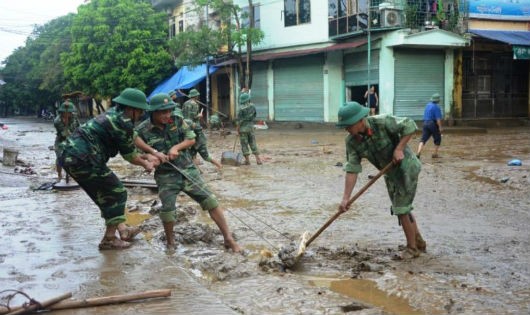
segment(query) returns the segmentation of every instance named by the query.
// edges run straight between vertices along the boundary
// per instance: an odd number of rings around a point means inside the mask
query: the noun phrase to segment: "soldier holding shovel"
[[[395,166],[385,176],[386,185],[392,203],[391,213],[398,216],[398,220],[403,229],[407,242],[406,250],[397,259],[409,259],[419,257],[421,251],[425,252],[426,244],[419,231],[415,217],[411,213],[413,208],[412,204],[416,191],[418,178],[421,168],[421,163],[407,144],[417,128],[413,120],[406,118],[401,118],[389,115],[367,116],[370,110],[356,102],[348,102],[339,109],[337,127],[344,128],[349,134],[346,139],[347,162],[344,167],[346,173],[343,197],[338,210],[344,212],[348,210],[348,201],[356,183],[358,174],[362,171],[361,161],[364,157],[377,168],[381,169],[390,162],[394,162]]]

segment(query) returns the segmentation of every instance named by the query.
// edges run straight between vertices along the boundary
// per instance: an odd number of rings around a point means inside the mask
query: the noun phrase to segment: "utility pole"
[[[367,104],[369,109],[370,107],[370,97],[371,65],[371,26],[372,22],[371,13],[371,0],[367,0],[368,15],[367,36],[367,40],[368,44],[367,49],[368,49],[367,54],[367,92],[368,90],[367,99]]]
[[[206,59],[206,103],[206,115],[205,120],[207,125],[208,123],[210,103],[210,88],[209,67],[209,57],[207,54]],[[206,27],[210,28],[209,27],[208,16],[209,15],[208,10],[208,2],[206,5]]]

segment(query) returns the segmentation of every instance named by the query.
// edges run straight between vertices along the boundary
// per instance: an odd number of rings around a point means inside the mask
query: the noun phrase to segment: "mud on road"
[[[297,243],[304,230],[313,233],[336,212],[342,195],[344,176],[341,166],[345,159],[344,131],[325,126],[305,125],[302,129],[279,125],[256,132],[264,164],[238,167],[225,166],[220,173],[207,161],[200,165],[204,177],[219,199],[236,239],[246,249],[243,256],[224,251],[221,236],[210,218],[186,195],[178,197],[179,223],[175,230],[180,245],[174,250],[165,250],[161,223],[156,215],[159,204],[156,192],[146,188],[129,188],[128,219],[130,224],[140,225],[144,233],[134,246],[150,250],[134,250],[135,264],[151,276],[134,284],[135,291],[152,289],[153,283],[163,279],[153,264],[141,265],[154,256],[162,257],[183,268],[202,286],[237,313],[246,314],[518,314],[530,313],[530,233],[527,227],[530,208],[530,127],[478,130],[448,130],[443,138],[440,159],[430,159],[431,141],[425,149],[414,211],[420,229],[427,242],[427,253],[412,261],[391,260],[405,240],[396,218],[390,215],[390,205],[383,181],[378,181],[341,216],[313,242],[294,269],[284,269],[276,255],[280,247]],[[82,191],[62,192],[31,190],[54,179],[54,153],[48,149],[54,142],[53,125],[25,119],[12,119],[7,122],[10,128],[0,133],[0,146],[18,148],[22,170],[31,167],[35,174],[12,175],[13,167],[2,166],[0,203],[3,209],[1,221],[0,278],[1,287],[42,291],[46,288],[61,293],[70,289],[82,299],[91,294],[107,294],[111,282],[126,283],[135,275],[100,271],[94,263],[103,255],[117,260],[124,252],[100,253],[96,248],[104,226],[96,207]],[[153,180],[137,167],[128,165],[120,158],[114,158],[109,165],[123,178],[146,181]],[[222,152],[232,150],[235,133],[223,137],[216,131],[209,133],[209,148],[214,157],[220,159]],[[63,235],[73,231],[79,233],[84,246],[75,243],[59,257],[43,257],[40,246],[58,246],[72,239]],[[364,164],[356,191],[377,172],[370,164]],[[522,166],[508,166],[506,162],[515,158],[522,160]],[[167,314],[167,308],[153,308],[151,314]],[[116,306],[98,312],[104,314],[122,310]],[[410,144],[415,150],[419,139],[419,133]],[[27,226],[27,221],[38,222],[38,228]],[[35,261],[28,261],[28,257],[42,260],[35,269]],[[81,260],[83,250],[91,253]],[[29,207],[44,211],[25,211]]]

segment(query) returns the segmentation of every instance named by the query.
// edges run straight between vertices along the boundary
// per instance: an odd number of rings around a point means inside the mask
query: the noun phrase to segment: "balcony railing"
[[[459,8],[459,0],[446,0],[443,2],[435,2],[436,6],[431,2],[420,0],[401,0],[390,1],[372,0],[370,9],[364,12],[360,12],[353,14],[337,16],[329,16],[328,20],[329,28],[329,36],[333,37],[367,31],[369,22],[372,30],[380,30],[400,28],[408,28],[421,31],[438,28],[444,29],[456,33],[462,33],[462,26],[466,8]]]

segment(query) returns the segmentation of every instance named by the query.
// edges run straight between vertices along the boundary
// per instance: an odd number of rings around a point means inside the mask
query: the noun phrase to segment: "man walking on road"
[[[424,112],[422,133],[422,137],[418,147],[417,153],[417,157],[419,158],[424,147],[424,146],[432,135],[434,143],[435,144],[434,153],[432,154],[432,158],[439,158],[438,151],[441,144],[442,137],[441,134],[443,130],[442,125],[442,115],[441,110],[438,104],[440,101],[440,95],[436,93],[432,95],[431,100],[426,106]]]
[[[339,207],[340,211],[344,212],[348,210],[347,205],[356,182],[358,174],[362,171],[361,160],[365,158],[378,169],[382,169],[392,161],[395,165],[385,176],[386,186],[392,203],[391,213],[398,216],[398,222],[402,226],[407,242],[406,250],[397,259],[410,259],[420,256],[420,251],[426,251],[426,244],[418,229],[416,220],[411,212],[413,208],[412,204],[416,191],[418,178],[421,168],[421,164],[407,144],[417,128],[413,120],[406,118],[401,118],[389,115],[367,116],[370,110],[356,102],[348,102],[339,109],[337,127],[344,128],[349,134],[346,138],[346,144],[347,162],[344,167],[346,173],[343,197]]]

